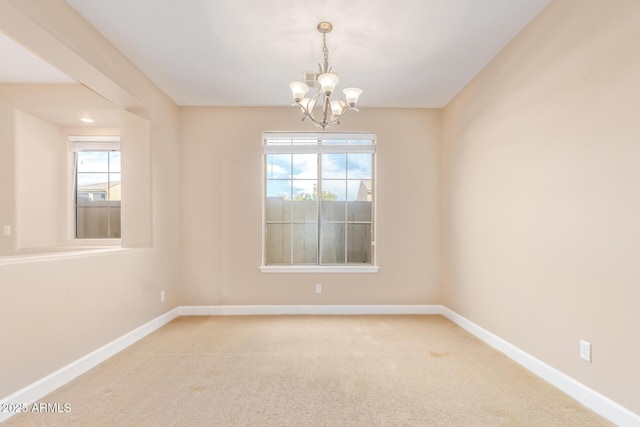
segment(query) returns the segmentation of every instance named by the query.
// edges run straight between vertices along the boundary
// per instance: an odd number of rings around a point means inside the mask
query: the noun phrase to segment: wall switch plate
[[[161,291],[160,294],[160,301],[163,302],[165,301],[165,291]]]
[[[591,362],[591,343],[588,342],[583,340],[580,340],[580,358],[586,361]]]
[[[7,237],[10,236],[11,236],[11,225],[4,225],[3,228],[3,236]]]
[[[318,284],[315,285],[315,289],[316,293],[321,293],[322,291],[322,285],[318,283]]]

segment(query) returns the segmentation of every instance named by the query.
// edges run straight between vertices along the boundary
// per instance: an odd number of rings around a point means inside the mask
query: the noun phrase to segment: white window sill
[[[107,248],[120,247],[122,242],[120,238],[98,239],[77,239],[75,238],[67,240],[65,247],[103,247]]]
[[[379,269],[379,266],[368,265],[364,266],[354,265],[318,266],[314,265],[310,266],[302,265],[279,265],[275,266],[260,266],[259,268],[262,273],[377,273]]]

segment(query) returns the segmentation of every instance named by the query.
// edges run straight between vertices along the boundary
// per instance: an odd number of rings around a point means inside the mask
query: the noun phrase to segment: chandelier
[[[319,73],[304,73],[305,82],[295,81],[289,84],[295,104],[301,108],[303,115],[302,121],[308,118],[316,125],[324,129],[335,124],[339,124],[343,115],[350,110],[359,111],[355,107],[362,90],[358,88],[347,88],[343,90],[346,100],[332,99],[335,88],[339,81],[338,77],[329,66],[329,53],[326,42],[326,34],[332,31],[332,24],[328,22],[321,22],[317,25],[317,29],[322,35],[324,60],[323,64],[318,64]],[[314,88],[314,92],[309,96],[310,87]]]

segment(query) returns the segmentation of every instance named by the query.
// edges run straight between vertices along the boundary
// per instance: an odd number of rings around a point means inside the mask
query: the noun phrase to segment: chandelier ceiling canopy
[[[289,84],[295,104],[301,108],[303,115],[303,121],[308,117],[316,126],[320,126],[323,130],[335,124],[339,124],[342,117],[347,111],[353,110],[357,111],[356,105],[362,90],[358,88],[345,88],[343,92],[345,96],[345,101],[333,98],[335,88],[339,82],[338,76],[334,73],[329,65],[329,53],[326,41],[326,34],[332,31],[333,27],[331,23],[322,21],[317,25],[317,29],[323,36],[323,64],[318,64],[319,73],[304,73],[305,82],[295,81]],[[311,87],[313,90],[310,94]]]

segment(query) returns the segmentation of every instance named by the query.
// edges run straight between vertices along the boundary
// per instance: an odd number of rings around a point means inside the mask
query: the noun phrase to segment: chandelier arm
[[[323,120],[321,121],[317,119],[313,116],[312,112],[308,110],[305,106],[298,102],[297,102],[291,106],[296,105],[300,107],[303,113],[303,118],[300,120],[303,121],[307,118],[312,121],[313,124],[324,129],[331,126],[335,124],[339,124],[341,119],[343,115],[349,111],[353,110],[359,112],[358,108],[352,107],[348,107],[338,116],[333,116],[333,118],[328,118],[328,112],[326,109],[323,115]],[[326,107],[326,102],[328,102],[328,98],[325,98],[325,109]]]
[[[328,111],[329,113],[330,107],[330,101],[329,97],[325,96],[324,99],[325,100],[323,108],[323,123],[327,123]]]
[[[313,117],[310,111],[300,102],[295,101],[295,103],[291,105],[293,106],[298,105],[296,106],[300,107],[303,113],[303,117],[301,121],[304,121],[308,116],[312,121],[313,119]]]
[[[346,108],[341,114],[337,116],[333,116],[333,118],[326,122],[325,127],[327,127],[331,126],[335,124],[339,124],[341,119],[344,115],[346,113],[349,111],[354,110],[357,112],[359,112],[358,108],[351,107]]]
[[[303,121],[308,117],[312,122],[313,122],[317,124],[322,123],[315,119],[311,111],[300,102],[295,102],[295,103],[291,105],[293,106],[297,105],[302,110],[303,114],[302,122]]]
[[[308,115],[304,117],[308,117],[311,120],[313,124],[324,129],[328,126],[329,126],[334,123],[329,123],[317,120],[312,115]]]
[[[349,107],[342,111],[342,113],[336,118],[336,122],[339,123],[339,119],[340,119],[349,111],[353,110],[357,112],[359,112],[359,110],[357,108],[353,107]]]
[[[326,94],[332,94],[332,90],[324,92],[317,79],[319,75],[323,74],[332,73],[332,68],[329,64],[329,50],[327,46],[326,34],[332,30],[332,26],[330,22],[320,22],[317,27],[318,31],[322,33],[323,37],[323,63],[318,63],[319,74],[315,76],[314,81],[308,84],[316,89],[316,94],[309,98],[301,98],[309,91],[308,86],[302,96],[298,99],[294,90],[294,96],[295,104],[301,108],[303,115],[302,122],[308,117],[311,122],[324,130],[329,127],[335,124],[339,124],[341,119],[344,114],[351,110],[359,111],[355,106],[358,96],[362,91],[359,89],[351,89],[349,94],[345,93],[347,96],[347,103],[340,101],[342,111],[337,116],[331,110],[331,97]],[[321,120],[314,117],[313,113],[314,107],[321,107],[318,103],[322,101],[322,111],[319,115],[321,116]],[[336,76],[332,76],[333,79],[337,81]],[[302,99],[306,100],[303,104]]]

